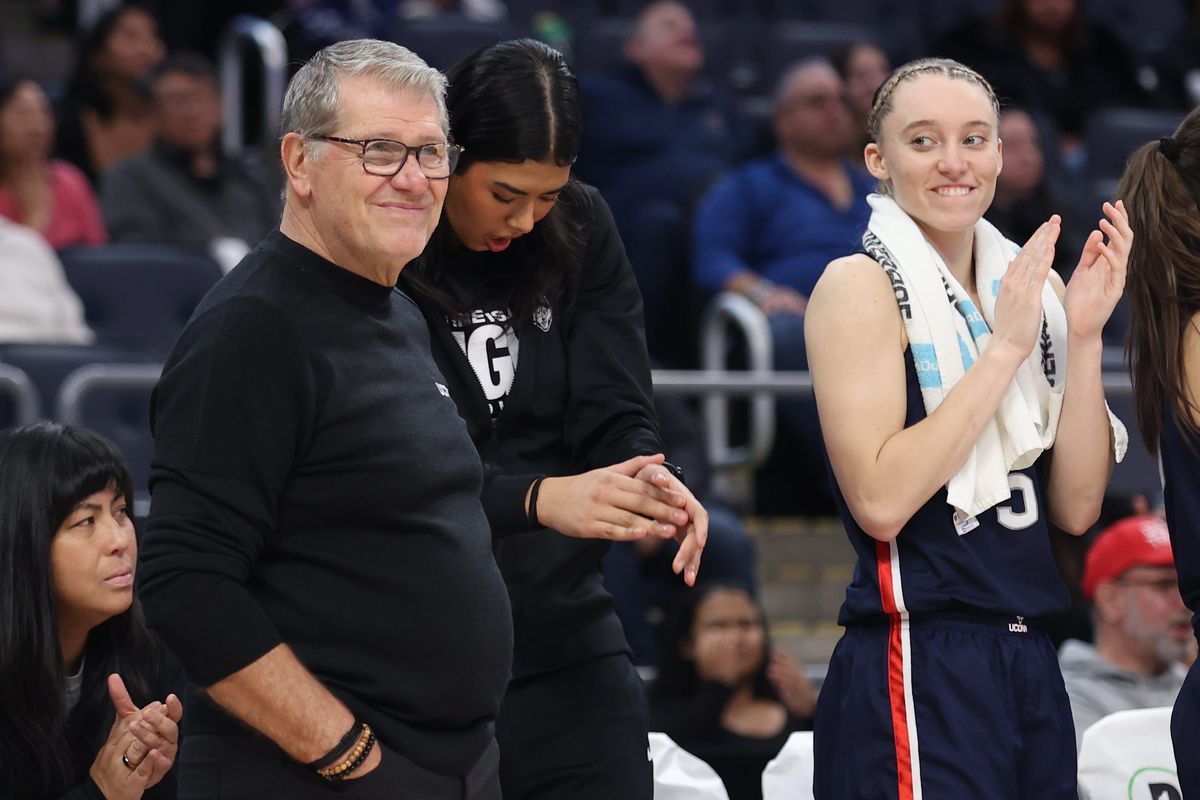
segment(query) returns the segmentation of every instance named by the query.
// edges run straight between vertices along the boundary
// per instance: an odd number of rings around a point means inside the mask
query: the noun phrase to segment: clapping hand
[[[1115,205],[1107,202],[1102,205],[1106,218],[1100,220],[1098,229],[1091,232],[1086,241],[1079,261],[1066,288],[1064,304],[1070,334],[1083,338],[1099,338],[1105,324],[1110,317],[1124,290],[1127,262],[1133,239],[1133,234],[1123,202],[1118,200]]]
[[[108,689],[116,714],[109,736],[93,762],[89,774],[107,800],[137,800],[145,790],[157,784],[172,767],[178,749],[178,724],[182,717],[182,705],[176,695],[170,694],[164,702],[153,701],[140,710],[133,702],[120,676],[113,673],[108,680]]]

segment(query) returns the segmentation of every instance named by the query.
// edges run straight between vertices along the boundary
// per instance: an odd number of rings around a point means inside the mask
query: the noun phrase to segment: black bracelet
[[[317,760],[306,764],[309,768],[317,770],[324,769],[332,765],[355,744],[361,733],[362,724],[355,720],[350,729],[329,752]]]
[[[537,509],[537,502],[541,485],[543,481],[547,476],[542,475],[536,478],[531,485],[529,492],[529,500],[527,514],[528,521],[535,526],[540,526]]]
[[[322,777],[331,782],[336,782],[350,780],[349,776],[365,762],[376,742],[376,737],[373,730],[368,733],[367,740],[360,754],[342,771],[336,774]]]

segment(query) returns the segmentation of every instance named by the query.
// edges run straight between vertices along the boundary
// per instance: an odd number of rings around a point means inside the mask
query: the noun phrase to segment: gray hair
[[[398,91],[432,98],[436,105],[443,130],[449,135],[449,123],[445,100],[447,80],[443,74],[430,66],[413,52],[397,44],[373,39],[358,39],[339,42],[324,48],[303,65],[290,82],[284,98],[280,126],[281,135],[294,132],[306,137],[329,134],[335,129],[338,121],[340,82],[345,78],[363,76],[375,78]]]
[[[813,55],[801,59],[788,66],[776,83],[772,96],[772,110],[779,110],[787,100],[786,93],[796,75],[814,68],[824,68],[837,75],[840,83],[841,77],[831,60],[821,55]]]

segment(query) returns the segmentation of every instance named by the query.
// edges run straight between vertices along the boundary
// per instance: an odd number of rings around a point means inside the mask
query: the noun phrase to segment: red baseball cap
[[[1087,554],[1082,578],[1082,589],[1085,599],[1092,600],[1097,586],[1101,581],[1117,579],[1134,566],[1174,566],[1173,554],[1166,523],[1161,518],[1150,515],[1140,515],[1120,520],[1100,533],[1095,540]]]

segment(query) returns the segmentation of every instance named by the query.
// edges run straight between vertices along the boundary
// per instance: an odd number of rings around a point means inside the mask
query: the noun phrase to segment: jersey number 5
[[[1013,472],[1007,476],[1012,495],[1007,504],[998,506],[996,510],[997,521],[1006,528],[1016,531],[1027,529],[1037,521],[1039,516],[1036,491],[1033,482],[1025,473]],[[1019,507],[1021,511],[1014,511],[1014,506]]]

